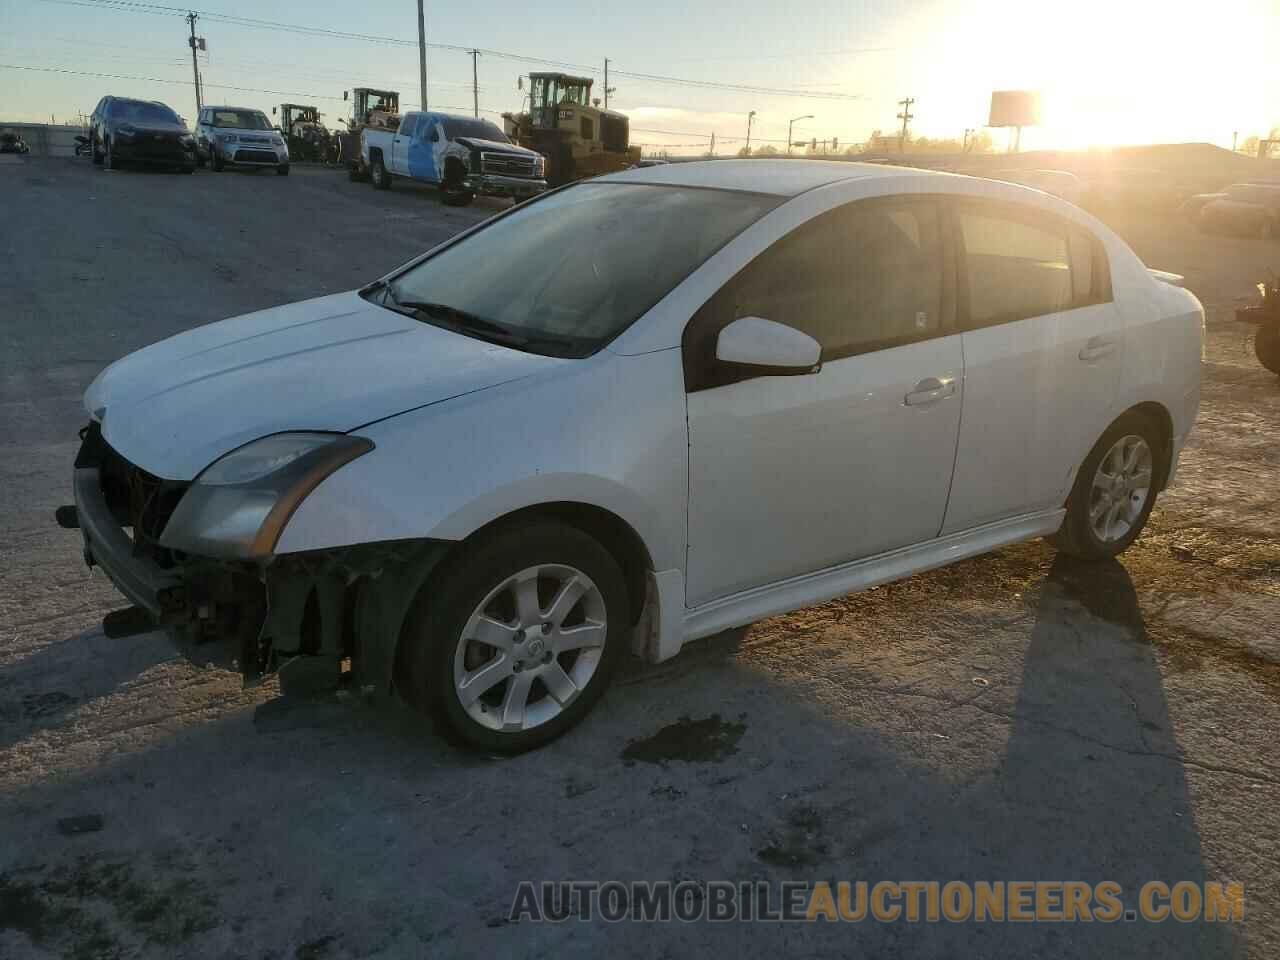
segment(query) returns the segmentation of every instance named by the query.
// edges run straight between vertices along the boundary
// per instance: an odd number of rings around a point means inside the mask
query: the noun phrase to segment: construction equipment
[[[280,129],[286,139],[291,157],[295,160],[317,162],[326,160],[329,156],[331,135],[321,122],[318,107],[286,103],[279,106]]]
[[[362,178],[360,132],[367,127],[396,130],[400,125],[399,93],[395,91],[377,90],[369,88],[355,88],[349,92],[353,110],[347,122],[347,132],[337,134],[337,162],[347,167],[352,180]],[[344,90],[344,100],[349,98]]]
[[[626,115],[600,108],[600,101],[591,99],[593,79],[558,73],[531,73],[529,77],[529,111],[522,113],[503,113],[505,132],[515,143],[537,151],[547,157],[547,181],[553,186],[627,168],[640,161],[640,148],[629,145],[629,121]]]
[[[1280,275],[1268,282],[1261,282],[1256,285],[1261,295],[1261,303],[1236,309],[1236,319],[1257,324],[1258,328],[1254,342],[1255,353],[1260,363],[1271,372],[1280,375]]]

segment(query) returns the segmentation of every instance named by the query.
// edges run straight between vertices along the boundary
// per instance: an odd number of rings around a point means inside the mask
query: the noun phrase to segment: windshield
[[[271,125],[264,113],[252,110],[214,109],[212,116],[212,125],[221,128],[256,130],[271,130]]]
[[[509,139],[498,126],[488,120],[457,117],[446,117],[442,119],[447,139],[452,140],[462,137],[487,140],[503,143],[510,143]]]
[[[517,337],[538,341],[550,354],[585,357],[618,335],[735,235],[777,205],[781,198],[739,192],[616,183],[586,183],[554,194],[515,211],[393,279],[392,294],[401,304],[424,303],[437,307],[419,318],[468,334],[464,314],[489,327],[500,326],[515,346]],[[444,321],[440,306],[451,312]]]
[[[155,123],[180,123],[179,118],[171,109],[161,104],[137,101],[123,101],[117,100],[112,103],[110,113],[112,119],[136,124]]]

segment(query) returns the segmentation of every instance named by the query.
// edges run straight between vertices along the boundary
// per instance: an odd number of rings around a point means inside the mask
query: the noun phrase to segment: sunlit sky
[[[590,68],[600,97],[604,57],[611,58],[611,106],[631,116],[634,142],[683,154],[701,152],[716,133],[718,154],[734,152],[743,142],[748,111],[757,111],[752,140],[785,142],[789,117],[815,115],[797,123],[795,137],[863,141],[875,127],[892,134],[900,97],[914,96],[914,135],[959,138],[966,127],[983,127],[993,89],[1032,89],[1042,94],[1042,126],[1023,131],[1023,149],[1199,140],[1226,146],[1280,125],[1280,0],[1218,0],[1214,3],[1134,0],[934,0],[810,0],[798,5],[766,0],[652,0],[631,4],[542,4],[497,0],[478,4],[426,0],[428,41],[496,51],[479,58],[480,107],[491,119],[522,104],[516,78],[531,70],[556,69],[497,56],[499,51]],[[186,23],[180,14],[137,0],[0,0],[0,120],[65,120],[87,113],[104,93],[164,100],[190,121],[195,111]],[[415,0],[197,0],[197,11],[402,39],[402,45],[323,37],[202,19],[196,29],[209,46],[200,63],[208,101],[269,109],[284,101],[316,104],[333,127],[347,115],[341,92],[357,85],[399,89],[406,110],[418,106]],[[433,49],[428,52],[429,100],[434,108],[471,112],[471,57],[462,51]],[[624,75],[629,72],[845,97],[803,97],[674,84]],[[110,79],[50,71],[69,70],[147,79]],[[1006,131],[992,131],[997,147],[1005,147]],[[220,85],[265,89],[274,93],[232,90]]]

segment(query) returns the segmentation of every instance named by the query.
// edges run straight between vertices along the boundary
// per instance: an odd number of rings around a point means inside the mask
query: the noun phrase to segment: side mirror
[[[816,372],[821,360],[821,345],[812,337],[792,327],[762,318],[752,316],[734,320],[721,330],[717,338],[715,357],[719,362],[755,368],[768,375],[800,375]]]

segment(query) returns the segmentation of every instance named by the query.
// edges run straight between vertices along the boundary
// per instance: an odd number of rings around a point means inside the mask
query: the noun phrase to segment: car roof
[[[205,104],[202,109],[207,110],[220,111],[239,111],[265,114],[261,109],[242,106],[226,105],[215,105]]]
[[[817,187],[845,180],[897,176],[923,179],[947,177],[944,173],[907,167],[839,161],[768,159],[741,159],[681,162],[624,171],[600,177],[595,181],[723,189],[791,197]]]

